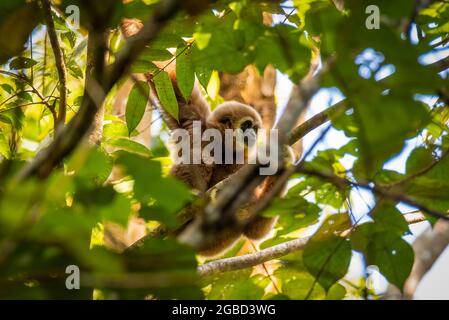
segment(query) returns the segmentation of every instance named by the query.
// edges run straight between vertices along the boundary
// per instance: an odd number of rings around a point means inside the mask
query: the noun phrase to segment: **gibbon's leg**
[[[269,236],[275,225],[279,217],[268,217],[258,216],[245,227],[243,232],[246,237],[253,240],[260,240]],[[268,176],[262,183],[255,191],[253,198],[247,207],[247,212],[246,217],[250,213],[260,199],[262,199],[273,187],[277,180],[277,176]],[[284,192],[283,190],[281,196]]]
[[[223,254],[234,246],[242,236],[241,232],[233,230],[226,230],[219,233],[217,237],[214,238],[212,242],[205,246],[199,249],[199,255],[207,257],[212,257],[219,256]]]
[[[258,216],[256,219],[246,226],[243,232],[246,237],[252,240],[260,240],[265,238],[269,236],[275,225],[277,221],[278,217],[266,217]]]
[[[242,233],[239,231],[228,229],[217,233],[217,236],[208,243],[199,248],[198,253],[200,255],[208,258],[221,256],[223,254],[235,244],[242,237]],[[180,235],[189,225],[193,220],[195,216],[202,213],[201,208],[193,204],[182,210],[179,217],[183,224],[176,230],[172,234],[176,237]]]

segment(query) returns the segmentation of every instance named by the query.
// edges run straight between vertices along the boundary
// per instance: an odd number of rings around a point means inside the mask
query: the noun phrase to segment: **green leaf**
[[[191,51],[190,47],[186,46],[178,47],[176,54],[177,57],[176,62],[176,74],[177,84],[182,94],[186,101],[188,101],[192,92],[194,86],[195,78],[195,73],[193,63],[191,57]]]
[[[349,240],[333,235],[323,240],[317,241],[309,241],[304,251],[304,263],[309,271],[323,287],[326,291],[347,273],[351,258],[351,246]]]
[[[378,202],[371,214],[379,228],[384,228],[386,231],[395,233],[401,236],[405,233],[409,231],[408,225],[404,217],[399,210],[395,207],[394,203],[386,202]]]
[[[264,288],[256,284],[260,281],[260,277],[256,276],[251,277],[251,270],[242,270],[240,271],[235,271],[224,273],[219,276],[216,276],[211,279],[205,279],[210,281],[211,288],[206,298],[209,300],[227,300],[231,299],[246,300],[260,300],[264,294]]]
[[[200,66],[195,65],[195,73],[197,77],[199,82],[204,89],[207,90],[207,87],[211,78],[213,71],[212,69]]]
[[[173,56],[168,50],[164,49],[145,48],[141,54],[140,59],[148,61],[164,61],[169,60],[173,58]]]
[[[14,70],[18,70],[31,68],[32,67],[37,64],[37,61],[34,60],[29,58],[23,57],[19,57],[14,59],[10,62],[10,68]]]
[[[265,249],[282,243],[296,239],[292,237],[274,237],[276,238],[271,238],[264,241],[259,245],[260,249]]]
[[[18,94],[17,97],[21,103],[23,101],[26,102],[33,102],[33,99],[31,95],[27,92],[22,92]]]
[[[417,173],[429,166],[433,163],[435,162],[435,160],[432,154],[431,150],[421,147],[413,150],[407,160],[406,167],[406,172],[408,175],[412,175]]]
[[[435,163],[430,170],[423,174],[411,179],[404,184],[399,186],[400,188],[395,192],[401,192],[406,194],[416,201],[436,210],[444,212],[449,208],[449,200],[448,196],[449,192],[449,156],[439,160],[435,160],[432,162]],[[434,162],[438,161],[438,163]]]
[[[401,150],[404,145],[405,140],[417,134],[418,130],[424,126],[429,120],[429,116],[422,104],[418,103],[410,98],[400,97],[393,95],[381,96],[380,92],[365,92],[360,98],[363,96],[369,97],[356,102],[357,106],[355,108],[358,130],[357,135],[359,139],[360,147],[360,163],[370,176],[390,157]]]
[[[341,208],[346,198],[349,191],[342,188],[337,187],[333,184],[328,182],[323,182],[323,180],[316,177],[306,177],[295,185],[288,191],[288,195],[291,196],[310,193],[311,192],[315,192],[315,197],[316,203],[333,206],[334,208],[339,209]],[[341,165],[335,163],[331,168],[331,172],[333,172],[333,166],[338,169]],[[307,165],[312,164],[315,169],[315,159],[319,159],[316,157],[313,162],[304,164]]]
[[[180,226],[180,221],[176,215],[168,212],[163,208],[156,206],[146,206],[141,208],[138,215],[147,221],[156,221],[162,223],[171,230],[175,230],[176,228]]]
[[[145,205],[152,204],[164,209],[169,214],[174,214],[184,206],[191,198],[189,189],[182,183],[171,177],[163,177],[161,163],[141,156],[123,151],[118,151],[116,163],[123,166],[126,172],[134,178],[134,197]]]
[[[285,270],[280,270],[274,274],[282,280],[283,280],[282,290],[283,294],[287,296],[293,300],[319,300],[324,298],[325,294],[323,288],[319,285],[315,283],[313,276],[312,276],[306,272],[296,272],[292,270],[287,269]]]
[[[126,109],[126,114],[125,114],[128,130],[129,136],[134,131],[140,122],[145,112],[148,101],[149,95],[149,87],[147,83],[143,81],[137,81],[134,85],[129,95],[127,104]]]
[[[111,123],[109,124],[105,124],[103,128],[103,138],[111,138],[124,137],[128,138],[129,136],[128,128],[126,124],[122,123]],[[135,129],[131,134],[131,136],[135,136],[139,134],[138,133]]]
[[[84,74],[80,67],[76,62],[72,60],[68,65],[69,71],[71,75],[78,79],[82,79]]]
[[[295,197],[279,198],[275,199],[270,207],[264,212],[264,216],[270,217],[279,216],[279,219],[276,225],[278,229],[277,236],[285,235],[289,233],[308,226],[318,221],[318,216],[320,209],[317,205],[309,202],[300,196]]]
[[[304,263],[310,273],[315,277],[317,282],[327,291],[340,279],[345,276],[348,270],[352,255],[351,245],[348,239],[338,236],[338,234],[346,230],[349,223],[346,213],[329,216],[314,236],[308,241],[303,253]]]
[[[72,49],[73,49],[76,44],[76,40],[77,40],[76,34],[72,31],[68,31],[61,34],[61,38],[69,44]]]
[[[114,197],[113,201],[109,203],[105,206],[98,208],[99,213],[102,217],[105,220],[117,223],[121,225],[126,226],[129,220],[129,216],[132,211],[131,208],[131,204],[130,200],[124,194],[118,194]]]
[[[23,111],[19,108],[18,109],[16,104],[11,105],[12,109],[8,111],[4,110],[0,113],[0,122],[3,122],[9,124],[14,128],[18,130],[22,130],[23,125],[24,115]]]
[[[157,94],[162,105],[165,110],[172,116],[177,120],[178,120],[179,107],[174,90],[173,85],[167,72],[163,71],[154,76],[154,82],[156,89]]]
[[[125,288],[119,292],[124,296],[120,298],[143,299],[149,296],[158,299],[203,299],[204,295],[201,291],[198,285],[197,266],[198,264],[195,256],[195,252],[191,248],[181,244],[175,239],[171,238],[163,239],[150,237],[131,250],[129,250],[123,254],[123,259],[130,274],[147,276],[156,280],[139,290],[132,290]]]
[[[257,41],[255,53],[255,62],[259,70],[264,70],[267,65],[271,64],[281,71],[289,76],[292,81],[297,82],[308,70],[311,57],[311,50],[307,47],[305,39],[302,32],[296,28],[282,24],[280,24],[269,29],[265,32],[263,37],[260,37]]]
[[[414,259],[414,255],[412,247],[396,233],[387,231],[386,232],[383,226],[379,226],[378,223],[364,223],[356,228],[355,232],[352,234],[351,239],[354,249],[363,252],[369,265],[376,265],[382,274],[386,277],[388,281],[392,283],[402,290],[404,284],[409,275],[413,265]]]
[[[0,155],[7,159],[10,157],[10,148],[7,140],[2,130],[0,128]]]
[[[199,50],[202,50],[206,48],[209,44],[212,34],[210,33],[194,33],[193,37],[194,37],[196,44]]]
[[[207,31],[203,32],[201,31],[194,34],[196,44],[192,49],[192,58],[196,67],[204,69],[212,69],[229,73],[236,73],[241,71],[244,67],[252,62],[254,53],[248,48],[254,44],[254,39],[247,38],[244,30],[236,28],[236,15],[232,13],[220,18],[209,15],[205,16],[199,28]]]
[[[131,72],[136,73],[154,73],[159,72],[160,69],[152,62],[150,61],[140,59],[136,61],[131,65]]]
[[[414,255],[412,247],[400,237],[396,235],[388,233],[376,233],[369,243],[366,252],[367,263],[373,265],[377,265],[380,271],[387,279],[390,282],[402,289],[404,284],[410,273],[414,262]]]
[[[5,90],[7,93],[12,94],[14,92],[14,88],[10,85],[6,83],[4,83],[0,85],[4,91]]]
[[[423,29],[426,33],[432,35],[440,36],[438,35],[446,36],[449,31],[449,25],[448,21],[449,13],[449,5],[444,2],[437,2],[430,4],[427,8],[423,8],[420,12],[421,17],[418,17],[419,24]]]
[[[114,200],[116,194],[112,186],[90,186],[86,188],[85,186],[79,186],[75,194],[75,200],[87,208],[91,207],[95,207],[96,212],[98,209],[96,208],[100,207],[100,208],[109,204]]]
[[[79,148],[65,161],[65,165],[67,172],[74,172],[75,181],[81,188],[90,189],[101,187],[109,176],[112,170],[112,158],[99,147],[90,148],[84,146]]]
[[[322,287],[308,271],[304,265],[303,256],[303,252],[295,252],[280,259],[282,263],[280,268],[276,269],[274,273],[274,276],[281,281],[282,293],[291,299],[298,300],[311,299],[316,300],[325,298],[325,293]]]
[[[105,143],[110,146],[112,146],[120,150],[124,150],[130,152],[142,155],[142,156],[146,156],[151,157],[152,155],[151,151],[145,146],[142,144],[135,141],[123,138],[111,138],[113,139],[108,139]]]
[[[326,300],[341,300],[345,297],[347,292],[345,287],[338,283],[336,283],[330,288],[326,296]]]

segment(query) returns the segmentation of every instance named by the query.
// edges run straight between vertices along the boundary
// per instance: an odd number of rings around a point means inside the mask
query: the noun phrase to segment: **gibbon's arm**
[[[174,130],[178,128],[186,129],[191,133],[193,121],[201,121],[202,125],[202,131],[205,131],[206,121],[210,113],[210,107],[202,95],[200,91],[197,83],[195,83],[193,90],[189,99],[187,101],[182,95],[176,82],[176,62],[171,60],[166,61],[152,61],[163,72],[167,72],[172,82],[179,108],[179,121],[172,117],[165,109],[163,105],[157,106],[159,109],[169,129]],[[143,25],[138,19],[124,19],[122,22],[121,29],[125,38],[129,38],[139,32]],[[148,73],[146,76],[151,88],[152,93],[154,97],[158,98],[154,83],[152,74]]]
[[[172,82],[179,108],[178,121],[171,116],[165,109],[163,105],[160,106],[161,113],[169,128],[172,130],[179,128],[187,129],[192,134],[193,125],[193,121],[201,121],[202,127],[202,133],[206,128],[206,121],[210,114],[210,107],[201,93],[197,83],[196,82],[188,100],[185,99],[181,93],[177,84],[176,77],[176,61],[166,61],[162,62],[154,61],[153,63],[163,72],[167,72]],[[152,74],[148,74],[147,76],[152,92],[156,98],[158,98]]]

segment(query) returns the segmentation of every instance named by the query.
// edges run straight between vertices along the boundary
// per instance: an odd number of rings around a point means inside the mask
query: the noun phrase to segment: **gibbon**
[[[179,108],[178,120],[174,119],[161,105],[161,114],[169,129],[174,130],[180,128],[188,131],[192,142],[193,126],[193,121],[201,121],[201,134],[208,129],[217,129],[221,134],[224,142],[224,133],[226,129],[252,130],[256,133],[263,126],[261,117],[257,111],[250,106],[234,101],[225,102],[218,106],[212,111],[196,83],[189,99],[185,99],[178,88],[176,78],[176,63],[154,61],[157,66],[167,72],[172,82]],[[179,164],[172,167],[170,174],[194,189],[204,192],[226,178],[238,171],[245,164]],[[242,235],[252,240],[260,240],[268,236],[273,229],[278,218],[257,217],[254,221],[247,225],[243,232],[234,230],[227,230],[219,233],[218,237],[211,243],[200,249],[199,255],[209,257],[219,255],[231,247],[240,239]],[[239,211],[238,216],[241,220],[245,218],[252,205],[268,191],[270,183],[268,177],[256,191],[251,202],[244,208]],[[122,31],[126,37],[133,35],[142,27],[141,22],[134,20],[125,20],[122,24]],[[157,96],[153,79],[150,73],[146,75],[153,95]],[[196,213],[184,220],[184,228],[194,217]],[[227,146],[223,144],[222,150],[225,155]],[[227,150],[234,154],[236,150]],[[245,151],[245,162],[247,155]]]
[[[175,64],[165,68],[172,81],[179,107],[179,122],[162,109],[163,117],[170,129],[182,128],[187,130],[192,138],[192,127],[193,121],[201,121],[201,133],[208,129],[217,129],[224,139],[226,129],[254,130],[256,133],[262,126],[262,119],[256,110],[249,106],[235,101],[229,101],[221,104],[212,111],[200,91],[196,83],[189,100],[183,98],[176,84]],[[179,164],[172,167],[171,174],[192,188],[204,192],[226,178],[238,171],[245,164],[214,164],[210,165],[202,163],[200,164]],[[232,246],[241,236],[241,232],[228,230],[220,233],[217,239],[200,250],[200,254],[204,256],[216,256]],[[265,238],[273,228],[277,218],[270,218],[258,217],[243,230],[243,235],[252,240],[259,240]],[[256,202],[258,198],[262,197],[266,191],[263,185],[258,189],[257,196],[254,195],[252,203]],[[246,219],[245,215],[250,210],[251,204],[239,212],[239,218]],[[155,93],[154,84],[150,74],[148,78],[150,84],[153,88],[152,92]],[[222,148],[223,154],[227,152],[225,143]],[[162,67],[167,65],[163,63],[154,62]]]

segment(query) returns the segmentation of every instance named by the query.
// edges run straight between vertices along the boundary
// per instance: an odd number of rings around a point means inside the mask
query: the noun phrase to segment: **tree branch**
[[[288,241],[257,252],[240,256],[217,260],[206,263],[198,267],[198,272],[200,276],[207,276],[223,272],[243,269],[255,266],[271,260],[276,259],[291,253],[303,250],[311,236],[302,238]],[[410,213],[407,213],[403,215],[408,224],[412,224],[426,221],[425,216],[419,212],[414,212]]]
[[[338,116],[345,111],[349,107],[346,100],[343,100],[333,105],[327,109],[317,114],[292,130],[288,138],[288,144],[291,145],[295,143],[304,137],[309,133],[323,124],[327,122],[331,119]]]
[[[303,250],[310,237],[306,237],[285,242],[281,244],[250,254],[218,260],[206,263],[198,267],[198,272],[200,276],[207,276],[218,273],[223,272],[242,269],[255,266],[271,260],[279,258],[293,252]]]
[[[54,22],[52,17],[51,0],[40,0],[43,8],[43,14],[47,28],[48,34],[54,55],[57,70],[59,79],[59,94],[60,92],[59,101],[59,111],[56,124],[55,130],[63,126],[64,126],[66,118],[67,100],[67,89],[66,85],[67,81],[67,70],[62,50],[60,46],[58,38],[56,32]]]

